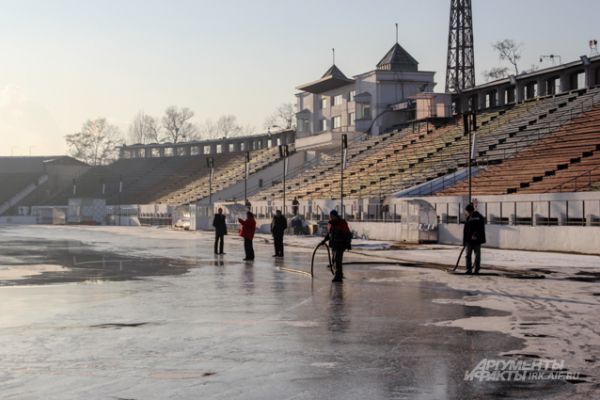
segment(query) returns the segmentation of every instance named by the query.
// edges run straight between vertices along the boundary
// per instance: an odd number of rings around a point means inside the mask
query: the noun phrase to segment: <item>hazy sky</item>
[[[280,103],[293,101],[294,86],[318,78],[331,64],[331,46],[336,48],[336,63],[348,76],[371,70],[395,41],[394,22],[400,24],[400,42],[420,63],[420,69],[436,71],[437,90],[444,90],[449,0],[301,0],[136,1],[78,0],[0,1],[0,155],[65,154],[64,134],[76,132],[86,118],[105,117],[126,132],[128,124],[139,110],[160,116],[168,105],[188,106],[194,110],[196,123],[225,114],[236,114],[240,123],[262,128],[265,119]],[[499,63],[489,44],[499,39],[512,38],[524,44],[523,69],[538,61],[540,54],[560,54],[565,63],[588,53],[587,40],[600,37],[600,0],[473,0],[477,79],[481,82],[481,72]]]

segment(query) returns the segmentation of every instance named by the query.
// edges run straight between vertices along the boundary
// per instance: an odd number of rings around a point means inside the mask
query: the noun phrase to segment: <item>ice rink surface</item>
[[[319,256],[314,279],[288,270],[308,271],[316,238],[288,237],[285,260],[275,259],[267,235],[255,239],[257,258],[253,263],[242,262],[242,242],[233,235],[226,236],[226,256],[213,256],[211,233],[173,231],[167,228],[0,226],[0,391],[2,399],[442,399],[599,398],[600,322],[598,318],[600,257],[484,250],[484,259],[492,268],[489,275],[475,277],[447,274],[443,265],[454,264],[459,250],[445,246],[397,246],[388,243],[356,242],[343,285],[331,284],[323,255]],[[485,358],[530,359],[562,358],[566,369],[582,374],[580,381],[524,382],[465,382],[465,374]]]

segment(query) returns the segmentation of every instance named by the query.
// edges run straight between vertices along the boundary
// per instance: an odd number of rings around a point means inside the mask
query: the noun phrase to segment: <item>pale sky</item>
[[[295,0],[226,0],[204,1],[162,0],[76,0],[0,1],[0,155],[43,155],[65,153],[64,135],[77,131],[87,118],[104,117],[125,131],[139,109],[159,117],[169,105],[186,106],[194,110],[196,123],[225,114],[236,115],[240,123],[262,128],[265,118],[281,103],[294,101],[294,86],[319,78],[331,64],[331,48],[336,47],[336,64],[349,76],[371,70],[395,41],[395,21],[400,25],[400,44],[420,62],[420,69],[436,71],[437,91],[444,91],[448,20],[450,0]],[[600,0],[473,0],[477,80],[482,83],[481,72],[499,64],[490,44],[499,39],[511,38],[524,44],[521,69],[538,63],[540,54],[559,54],[566,63],[589,53],[588,39],[600,38]]]

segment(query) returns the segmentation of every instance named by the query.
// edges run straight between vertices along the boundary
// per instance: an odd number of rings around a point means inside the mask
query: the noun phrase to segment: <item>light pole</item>
[[[212,206],[212,184],[214,169],[214,158],[212,157],[208,157],[207,160],[207,166],[209,169],[209,206]]]
[[[464,113],[463,118],[464,130],[465,134],[468,134],[468,204],[472,203],[472,162],[476,151],[474,142],[472,132],[477,130],[476,117],[476,112],[473,108],[473,111]]]
[[[247,150],[245,157],[245,170],[244,189],[244,203],[246,204],[248,200],[247,191],[247,183],[249,175],[250,152],[248,151]]]
[[[119,175],[119,181],[118,200],[118,225],[121,226],[121,195],[123,188],[123,184],[122,175]]]
[[[283,161],[283,180],[282,178],[283,186],[283,215],[286,216],[286,186],[287,164],[287,159],[289,155],[289,149],[287,144],[285,145],[281,145],[279,146],[280,156]]]
[[[465,135],[468,135],[468,162],[467,166],[468,172],[468,199],[467,203],[470,204],[471,200],[471,189],[472,184],[471,169],[471,159],[470,155],[471,151],[471,134],[469,125],[470,121],[469,114],[470,113],[466,112],[463,115],[463,128]]]
[[[346,166],[347,152],[347,134],[342,134],[341,139],[342,140],[341,145],[341,168],[340,191],[340,205],[341,203],[340,211],[343,219],[345,217],[344,200],[344,170]]]

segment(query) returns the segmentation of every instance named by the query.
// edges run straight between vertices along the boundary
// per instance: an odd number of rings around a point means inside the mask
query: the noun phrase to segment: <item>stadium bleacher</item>
[[[195,174],[191,175],[186,181],[171,185],[174,190],[168,190],[167,193],[158,198],[157,202],[177,205],[190,203],[205,198],[209,196],[209,171],[207,167]],[[236,153],[238,154],[218,157],[214,157],[215,169],[213,176],[212,187],[213,192],[219,191],[237,183],[244,179],[245,171],[245,153]],[[249,173],[253,174],[267,167],[280,160],[279,151],[277,147],[253,151],[250,155]]]
[[[410,128],[353,142],[349,145],[348,165],[344,173],[345,196],[350,198],[384,196],[451,174],[468,163],[468,137],[464,132],[461,121],[454,121],[436,129]],[[579,115],[600,99],[598,89],[588,91],[582,90],[533,100],[496,110],[484,111],[478,116],[479,126],[477,133],[477,162],[479,166],[498,164],[550,134]],[[289,180],[286,185],[287,193],[300,199],[335,199],[340,197],[340,171],[341,155],[336,150],[323,162]],[[255,200],[267,200],[281,195],[283,189],[279,186],[264,191],[254,196]]]
[[[475,195],[486,195],[524,193],[540,193],[554,191],[573,191],[584,190],[597,181],[600,170],[594,170],[600,165],[598,161],[600,149],[600,107],[593,104],[600,104],[600,91],[593,90],[581,96],[580,101],[574,102],[570,112],[567,107],[562,113],[564,120],[547,121],[542,130],[532,131],[523,130],[519,136],[510,137],[499,146],[488,152],[487,155],[504,155],[502,164],[490,166],[473,178],[472,187]],[[441,192],[440,195],[464,194],[468,189],[466,181]],[[582,111],[576,114],[571,112],[576,110]],[[559,115],[558,111],[553,115]]]
[[[45,200],[44,205],[65,205],[70,197],[106,198],[108,204],[139,204],[162,203],[173,205],[187,204],[207,197],[209,190],[209,169],[206,162],[207,155],[160,157],[120,159],[108,165],[92,168],[76,179],[76,192],[71,188]],[[212,185],[213,193],[244,179],[244,167],[245,152],[217,154],[213,156],[215,169]],[[250,173],[254,173],[279,160],[278,148],[274,148],[251,151]],[[122,181],[122,192],[118,191]]]

